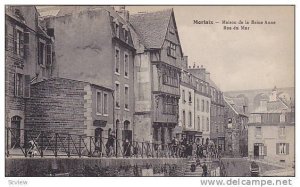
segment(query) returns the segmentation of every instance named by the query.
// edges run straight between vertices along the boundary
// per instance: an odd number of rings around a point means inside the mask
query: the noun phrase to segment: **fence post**
[[[7,157],[9,157],[9,130],[10,129],[6,128],[6,145],[7,153]]]
[[[57,156],[57,145],[58,133],[55,133],[55,154],[54,152],[55,156],[56,158]]]
[[[25,153],[25,157],[27,157],[27,150],[28,152],[27,147],[27,132],[24,128],[24,147]]]
[[[69,158],[70,156],[70,134],[68,134],[68,146],[67,144],[68,148],[68,154],[67,152]]]
[[[81,157],[81,135],[79,135],[79,152],[78,150],[79,154],[79,157]]]
[[[92,136],[90,136],[90,143],[89,141],[90,145],[90,151],[89,149],[90,153],[89,151],[89,157],[93,156],[92,155]]]
[[[141,155],[143,159],[143,153],[144,146],[144,142],[142,142],[142,152],[141,153],[142,155]]]
[[[40,152],[41,156],[42,158],[43,156],[43,143],[44,131],[41,131],[41,154]]]

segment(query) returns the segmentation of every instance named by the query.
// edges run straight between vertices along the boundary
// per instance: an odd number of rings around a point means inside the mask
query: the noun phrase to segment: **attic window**
[[[170,42],[168,47],[168,51],[167,52],[168,56],[174,57],[175,59],[176,55],[176,44],[175,44],[171,42]]]
[[[117,22],[115,25],[115,32],[117,37],[119,38],[119,24]]]
[[[170,26],[169,31],[171,34],[175,34],[175,30],[172,26],[171,28]]]

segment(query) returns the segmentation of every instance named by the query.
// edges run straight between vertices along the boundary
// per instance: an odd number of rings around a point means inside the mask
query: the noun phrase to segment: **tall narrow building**
[[[178,124],[178,103],[180,96],[180,68],[183,62],[183,53],[181,47],[174,14],[172,9],[155,12],[135,14],[130,16],[130,22],[136,34],[137,39],[135,44],[137,49],[134,64],[134,72],[135,98],[135,133],[138,140],[164,144],[169,143],[174,135],[174,129]]]

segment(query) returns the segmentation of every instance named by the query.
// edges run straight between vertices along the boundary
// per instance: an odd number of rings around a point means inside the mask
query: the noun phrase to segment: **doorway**
[[[102,138],[103,136],[102,132],[103,134],[103,129],[101,128],[96,128],[95,131],[95,150],[101,152],[102,152],[102,146],[103,142]]]
[[[254,157],[255,159],[259,158],[259,145],[254,145]]]
[[[18,116],[15,116],[11,118],[11,148],[15,148],[20,147],[21,139],[21,129],[20,131],[21,125],[21,120],[22,118]]]

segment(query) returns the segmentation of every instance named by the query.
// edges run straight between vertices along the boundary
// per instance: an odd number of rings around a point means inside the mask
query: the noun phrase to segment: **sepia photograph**
[[[5,83],[5,120],[4,140],[5,177],[187,177],[295,177],[295,5],[110,5],[37,5],[5,4],[5,11],[5,45],[4,49],[5,67]]]

